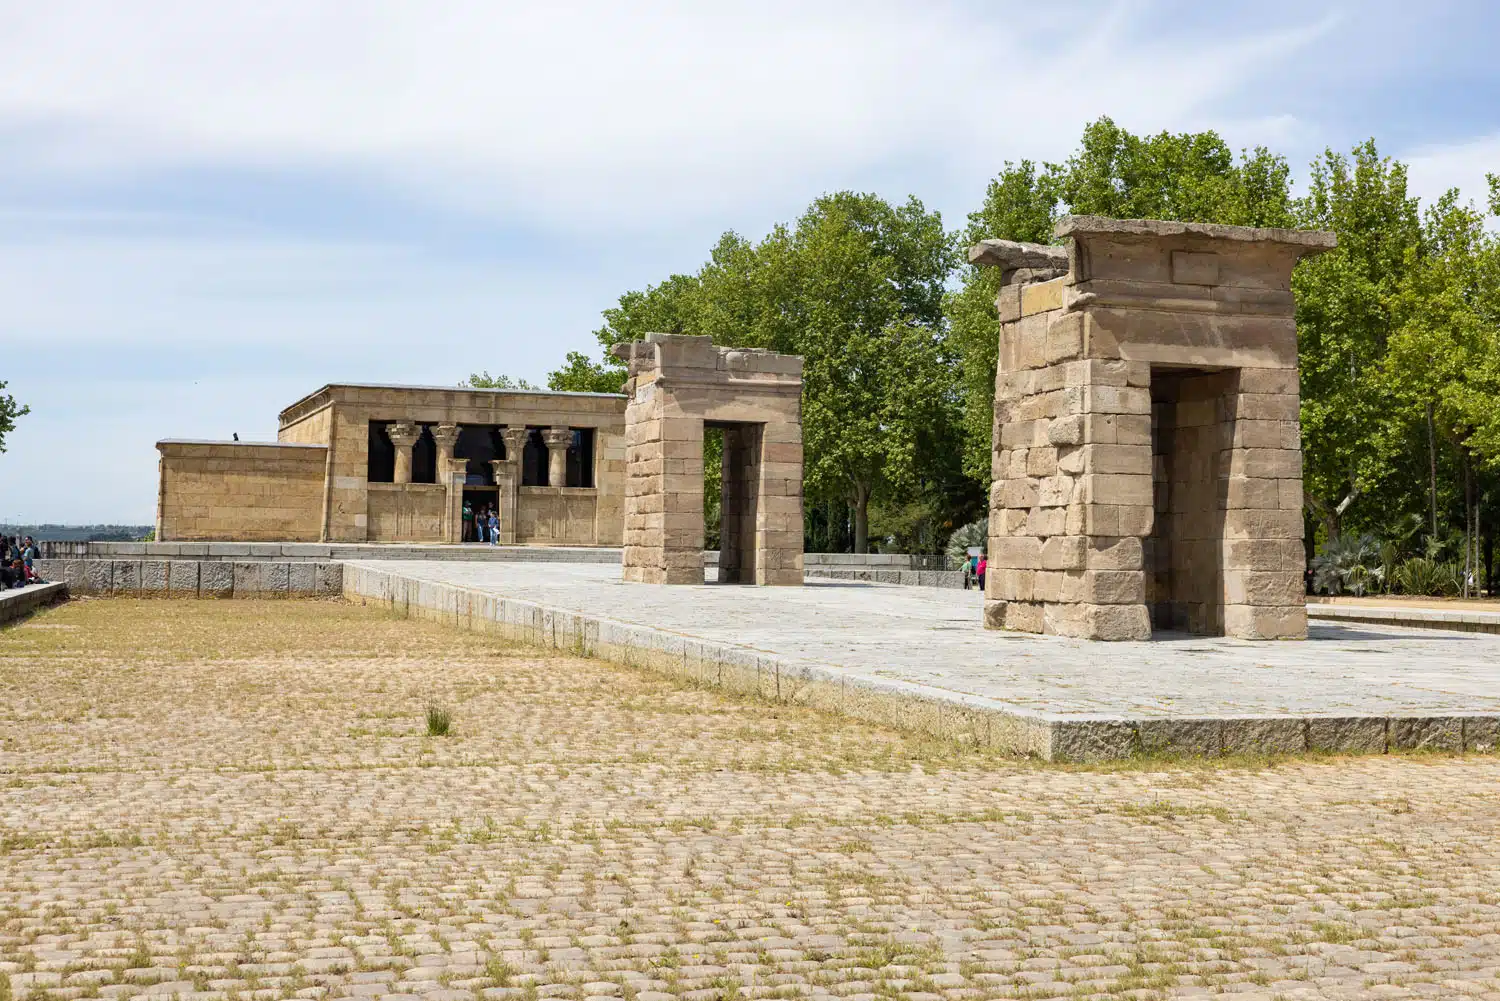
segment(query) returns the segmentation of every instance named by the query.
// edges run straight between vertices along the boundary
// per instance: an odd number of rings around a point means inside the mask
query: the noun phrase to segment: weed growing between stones
[[[430,704],[426,710],[426,724],[428,736],[440,737],[448,735],[451,727],[452,719],[450,711],[435,704]]]

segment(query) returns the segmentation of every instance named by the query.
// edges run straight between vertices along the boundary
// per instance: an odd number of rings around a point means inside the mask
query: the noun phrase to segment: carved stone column
[[[529,432],[525,427],[506,427],[501,432],[504,441],[506,457],[491,462],[497,489],[497,503],[499,518],[499,543],[504,544],[515,544],[517,540],[518,493],[522,477],[522,464],[525,447]]]
[[[541,433],[549,452],[549,465],[548,484],[553,487],[566,486],[566,470],[567,450],[573,442],[573,433],[568,427],[551,427]]]
[[[420,436],[421,428],[411,421],[398,421],[387,425],[387,432],[395,450],[394,483],[410,483],[412,479],[412,471],[413,447]]]
[[[436,448],[436,482],[446,486],[443,531],[444,542],[452,543],[461,541],[462,522],[461,513],[463,486],[465,478],[463,465],[454,461],[453,454],[459,434],[458,425],[450,423],[442,423],[433,428],[432,433]]]

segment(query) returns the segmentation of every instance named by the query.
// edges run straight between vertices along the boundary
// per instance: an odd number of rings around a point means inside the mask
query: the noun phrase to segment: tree
[[[1424,214],[1421,253],[1409,253],[1401,289],[1393,303],[1399,325],[1391,337],[1382,375],[1388,398],[1402,400],[1408,413],[1420,410],[1429,428],[1429,498],[1433,540],[1439,540],[1436,443],[1441,440],[1457,457],[1463,513],[1465,592],[1469,571],[1477,564],[1480,521],[1478,486],[1481,463],[1500,464],[1500,308],[1500,240],[1485,231],[1483,214],[1471,205],[1461,204],[1456,188],[1440,198]]]
[[[14,430],[17,418],[29,414],[30,410],[29,406],[18,404],[12,395],[0,393],[0,452],[4,452],[6,436]],[[0,390],[6,389],[7,383],[0,380]]]
[[[1407,195],[1405,166],[1380,156],[1373,139],[1354,148],[1349,158],[1329,149],[1312,165],[1309,193],[1296,204],[1298,221],[1305,228],[1334,230],[1340,242],[1335,250],[1300,264],[1293,277],[1301,373],[1301,419],[1304,448],[1304,497],[1308,512],[1322,524],[1324,538],[1337,538],[1352,504],[1391,475],[1393,458],[1407,448],[1399,422],[1392,419],[1381,368],[1395,324],[1394,304],[1408,266],[1416,261],[1422,238],[1416,199]]]
[[[516,379],[504,374],[492,376],[486,371],[478,373],[472,373],[467,379],[460,383],[460,387],[479,389],[493,389],[534,390],[538,388],[524,379]]]
[[[952,342],[959,356],[962,397],[963,472],[978,483],[988,483],[991,475],[994,388],[998,350],[998,319],[995,305],[1001,275],[997,269],[966,265],[960,289],[950,294],[945,303]],[[1019,164],[1005,163],[1000,174],[989,183],[982,208],[970,214],[960,243],[966,247],[990,238],[1039,243],[1051,242],[1057,204],[1056,178],[1050,174],[1039,174],[1033,162],[1023,159]]]
[[[627,375],[622,365],[604,365],[593,362],[581,352],[573,351],[567,353],[564,366],[548,374],[548,388],[557,391],[611,393],[620,393]]]
[[[701,270],[622,295],[595,336],[606,351],[618,342],[638,340],[650,331],[705,334],[723,346],[766,348],[804,357],[803,422],[806,488],[812,504],[847,504],[852,511],[854,549],[865,551],[871,503],[882,498],[906,502],[925,491],[943,497],[954,491],[946,470],[954,467],[958,396],[953,378],[956,359],[947,341],[943,313],[945,285],[954,263],[954,246],[939,217],[913,198],[894,206],[875,195],[840,192],[818,198],[792,227],[779,224],[757,244],[731,232],[721,236]],[[621,371],[608,355],[603,365],[570,356],[568,366],[553,375],[558,387],[567,372]]]

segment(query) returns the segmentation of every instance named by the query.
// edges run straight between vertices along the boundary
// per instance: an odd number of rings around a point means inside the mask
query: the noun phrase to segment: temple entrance
[[[1231,405],[1238,388],[1237,370],[1212,371],[1154,365],[1150,373],[1154,518],[1152,532],[1144,541],[1145,590],[1152,628],[1208,635],[1224,635],[1224,531],[1229,451],[1233,446],[1234,418]]]
[[[504,512],[499,506],[499,492],[495,486],[470,486],[465,487],[463,491],[463,503],[470,505],[477,519],[481,511],[496,510],[504,518]],[[470,523],[464,534],[463,542],[478,542],[478,537]]]
[[[718,581],[722,583],[756,584],[756,556],[758,549],[760,483],[759,466],[763,425],[754,423],[705,422],[705,436],[711,430],[718,432],[721,438],[720,483],[718,511],[719,568]]]

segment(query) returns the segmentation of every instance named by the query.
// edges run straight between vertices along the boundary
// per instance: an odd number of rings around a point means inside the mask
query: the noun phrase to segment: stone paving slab
[[[1270,644],[1172,634],[1152,641],[1101,644],[1067,638],[985,631],[978,592],[812,580],[803,588],[626,585],[615,566],[412,562],[347,564],[345,596],[391,602],[430,617],[511,633],[522,639],[689,675],[702,682],[816,705],[864,718],[1057,758],[1094,760],[1148,751],[1196,754],[1494,747],[1500,713],[1500,637],[1316,622],[1307,641]]]

